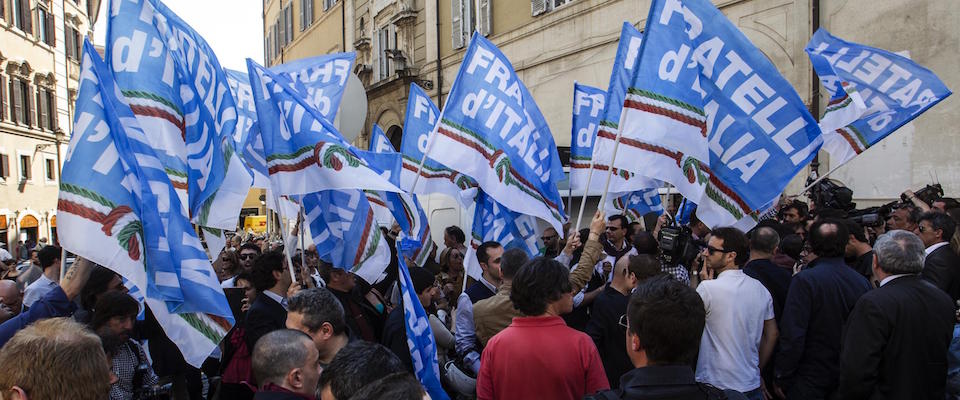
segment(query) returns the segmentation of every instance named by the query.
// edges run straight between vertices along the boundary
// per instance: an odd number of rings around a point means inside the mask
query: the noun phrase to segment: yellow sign
[[[251,230],[257,233],[262,233],[266,231],[267,221],[266,216],[262,215],[254,215],[250,216],[246,216],[244,220],[244,230],[246,231]]]

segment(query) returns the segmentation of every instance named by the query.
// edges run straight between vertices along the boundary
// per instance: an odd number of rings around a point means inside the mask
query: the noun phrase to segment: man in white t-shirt
[[[749,399],[763,400],[763,390],[760,372],[772,354],[779,333],[774,318],[772,298],[766,288],[758,281],[744,274],[739,268],[748,260],[749,245],[744,233],[734,228],[718,228],[713,231],[702,253],[705,265],[701,274],[702,281],[696,290],[703,300],[706,312],[706,322],[702,336],[696,371],[696,380],[723,389],[729,389],[741,392]]]

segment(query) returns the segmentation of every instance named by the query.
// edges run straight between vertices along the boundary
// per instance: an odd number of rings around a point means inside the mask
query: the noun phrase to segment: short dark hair
[[[642,281],[659,275],[663,273],[660,260],[656,256],[648,254],[640,254],[638,255],[630,256],[628,266],[628,271],[634,274],[638,281]]]
[[[857,222],[852,219],[843,219],[843,222],[848,231],[848,234],[853,236],[856,240],[862,243],[867,243],[868,241],[864,230],[862,226]]]
[[[652,365],[675,365],[690,364],[698,354],[701,337],[705,323],[705,308],[702,300],[695,290],[677,280],[666,277],[648,279],[637,287],[630,299],[627,311],[630,332],[638,336],[641,345]]]
[[[754,229],[751,233],[749,239],[750,247],[751,251],[755,250],[760,252],[772,254],[776,249],[780,241],[780,237],[777,231],[768,226],[763,226]]]
[[[478,247],[477,252],[477,259],[480,264],[487,264],[489,261],[489,255],[487,250],[502,247],[501,243],[494,241],[488,241],[483,243]]]
[[[813,253],[820,257],[845,257],[845,247],[849,240],[849,233],[843,221],[838,219],[828,218],[817,220],[811,227],[809,234],[809,242]],[[825,225],[832,225],[836,227],[836,232],[825,231]]]
[[[794,199],[781,210],[784,211],[791,209],[791,208],[797,210],[798,214],[801,219],[805,219],[808,215],[808,205],[802,201]]]
[[[292,370],[303,367],[307,360],[309,348],[314,346],[311,338],[301,331],[289,329],[279,329],[270,332],[258,339],[251,354],[252,371],[258,383],[261,387],[268,383],[282,384],[285,376]]]
[[[501,257],[501,267],[500,265],[501,275],[506,279],[513,279],[519,269],[530,260],[526,252],[518,248],[514,249],[506,250]]]
[[[346,331],[345,312],[341,303],[331,292],[324,288],[311,288],[297,293],[288,299],[288,312],[295,312],[303,315],[302,324],[312,332],[318,331],[324,323],[328,323],[332,326],[333,333],[338,335]]]
[[[659,254],[659,244],[655,237],[649,231],[642,231],[632,236],[631,240],[639,255],[640,254],[647,254],[654,255]]]
[[[741,266],[745,264],[749,258],[749,244],[743,232],[738,229],[730,227],[722,227],[712,230],[712,236],[717,238],[723,240],[723,250],[728,251],[732,251],[736,253],[735,260],[736,265]]]
[[[52,245],[48,245],[39,250],[38,255],[38,259],[40,263],[41,268],[44,270],[53,265],[55,260],[60,259],[62,250],[59,246]]]
[[[620,222],[620,227],[626,230],[629,226],[629,221],[624,215],[620,214],[613,214],[615,215],[610,215],[607,219],[609,222],[618,221]]]
[[[788,256],[795,260],[799,259],[804,246],[804,241],[802,237],[796,234],[788,234],[781,239],[779,246],[779,252]]]
[[[82,306],[88,311],[94,310],[97,301],[97,297],[104,293],[107,289],[110,283],[118,274],[112,270],[100,265],[96,265],[91,272],[87,282],[82,289],[80,297]]]
[[[267,251],[256,258],[252,267],[251,276],[251,283],[258,292],[266,291],[278,283],[273,275],[273,271],[282,271],[283,267],[283,263],[284,255],[279,251]]]
[[[386,376],[368,384],[352,395],[348,400],[422,400],[424,393],[423,387],[417,379],[408,372],[397,372]]]
[[[510,299],[516,309],[528,316],[540,316],[546,311],[548,304],[557,301],[564,295],[572,291],[572,286],[569,281],[569,270],[557,261],[544,257],[536,257],[520,268],[513,279]]]
[[[358,392],[364,387],[378,380],[395,373],[406,372],[406,368],[396,355],[390,350],[380,344],[358,340],[350,343],[339,351],[331,362],[322,372],[317,389],[318,392],[328,385],[333,396],[338,399],[349,399],[351,395]]]
[[[102,294],[98,299],[90,323],[91,329],[98,330],[112,318],[117,317],[135,317],[139,312],[139,303],[127,294],[119,292],[110,292]]]
[[[237,251],[238,255],[242,250],[252,250],[256,252],[259,256],[262,253],[261,248],[254,243],[252,242],[247,242],[243,244],[242,244],[238,250]]]
[[[923,214],[923,211],[916,207],[911,204],[906,204],[908,205],[903,206],[907,211],[907,221],[913,223],[919,223],[920,220]]]
[[[953,236],[956,230],[956,222],[950,216],[945,213],[936,212],[927,212],[921,215],[917,222],[918,223],[922,221],[929,221],[934,230],[942,230],[942,236],[943,240],[949,242]]]
[[[460,244],[464,244],[466,239],[465,240],[465,235],[462,229],[457,226],[453,225],[445,228],[445,232],[453,238],[455,242]]]

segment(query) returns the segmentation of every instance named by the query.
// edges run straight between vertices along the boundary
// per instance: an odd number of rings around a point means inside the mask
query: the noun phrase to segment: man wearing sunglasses
[[[921,239],[925,247],[925,259],[921,276],[926,279],[945,292],[956,302],[960,297],[960,257],[949,247],[949,241],[953,236],[956,229],[956,224],[952,218],[945,213],[927,212],[920,217],[914,233]]]
[[[706,323],[701,340],[696,372],[697,381],[710,384],[719,388],[736,390],[752,400],[763,400],[760,371],[766,364],[772,353],[778,334],[772,299],[768,291],[759,281],[746,275],[740,268],[749,258],[749,245],[745,235],[735,228],[723,227],[713,230],[709,240],[702,250],[706,276],[715,278],[702,281],[696,290],[703,300],[706,312]]]

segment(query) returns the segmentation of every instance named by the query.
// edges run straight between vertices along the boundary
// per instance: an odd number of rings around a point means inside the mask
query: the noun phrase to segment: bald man
[[[0,280],[0,323],[5,321],[20,314],[23,309],[22,302],[22,293],[14,281],[8,280]]]

